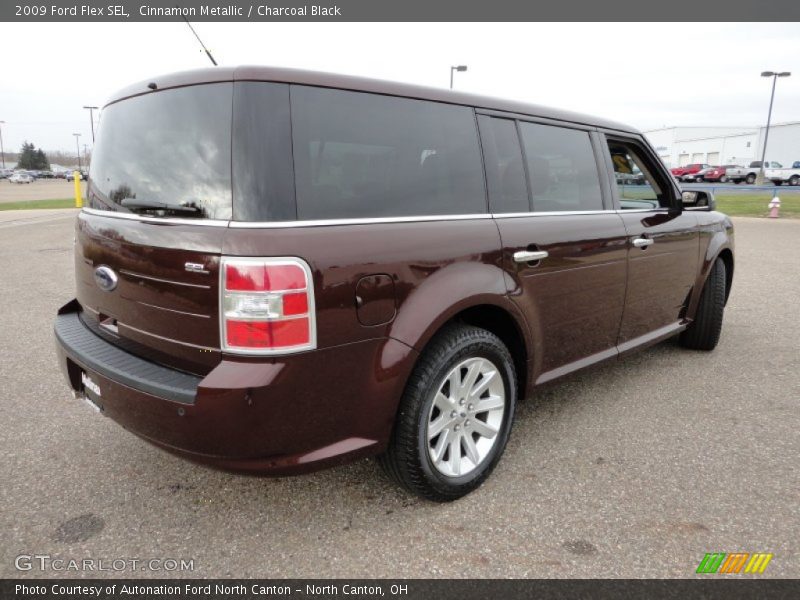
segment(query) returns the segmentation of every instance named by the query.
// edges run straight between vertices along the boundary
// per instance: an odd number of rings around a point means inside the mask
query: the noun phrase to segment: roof
[[[133,96],[152,92],[147,85],[154,83],[159,91],[168,88],[207,83],[233,81],[262,81],[291,83],[375,93],[470,106],[487,109],[542,117],[562,121],[589,125],[628,132],[639,132],[636,128],[620,123],[579,113],[522,102],[466,93],[458,91],[366,78],[321,72],[273,67],[244,65],[236,67],[217,67],[178,72],[155,77],[129,86],[112,95],[108,104]]]

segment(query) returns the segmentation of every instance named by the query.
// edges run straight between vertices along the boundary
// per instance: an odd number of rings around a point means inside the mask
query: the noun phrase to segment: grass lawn
[[[765,217],[769,214],[768,205],[773,196],[769,193],[757,194],[731,194],[717,193],[715,197],[718,210],[731,216],[742,216]],[[795,192],[782,194],[778,190],[778,196],[781,200],[780,217],[800,218],[800,193]]]
[[[68,199],[53,199],[33,200],[13,202],[6,202],[0,203],[0,210],[36,209],[71,208],[75,208],[75,202],[73,197]]]

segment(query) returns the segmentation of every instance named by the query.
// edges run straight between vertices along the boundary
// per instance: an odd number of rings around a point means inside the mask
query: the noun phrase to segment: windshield
[[[150,216],[219,219],[230,219],[232,212],[231,183],[231,131],[232,83],[217,83],[167,90],[143,95],[112,104],[103,110],[90,172],[89,206],[93,208],[140,214]]]

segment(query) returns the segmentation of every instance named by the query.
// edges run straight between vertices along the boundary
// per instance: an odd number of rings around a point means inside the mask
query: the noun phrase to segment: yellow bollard
[[[77,170],[73,172],[74,182],[75,204],[75,208],[81,208],[83,204],[82,205],[81,188],[80,182],[81,174]]]

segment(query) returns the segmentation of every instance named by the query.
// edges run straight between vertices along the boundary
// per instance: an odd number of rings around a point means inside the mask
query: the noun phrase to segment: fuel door
[[[363,277],[359,280],[356,287],[355,303],[357,308],[358,321],[365,326],[374,326],[384,324],[393,320],[396,314],[395,299],[395,286],[392,278],[386,274],[374,274]]]

